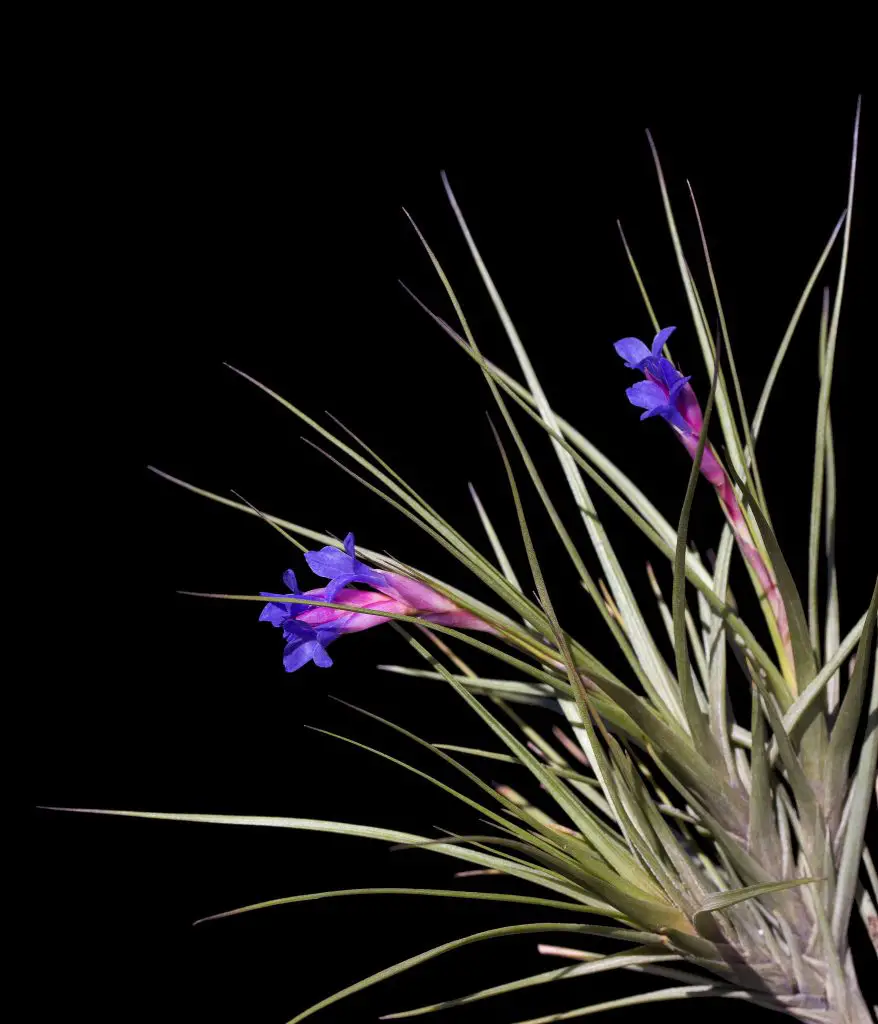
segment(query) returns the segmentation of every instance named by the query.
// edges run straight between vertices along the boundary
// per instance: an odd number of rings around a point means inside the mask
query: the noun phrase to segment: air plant
[[[304,555],[310,571],[326,582],[302,592],[293,569],[284,574],[286,594],[212,595],[265,604],[259,617],[283,632],[286,671],[332,666],[328,645],[345,634],[383,625],[398,631],[425,664],[384,669],[446,683],[495,735],[498,750],[480,750],[430,742],[379,718],[461,775],[461,790],[411,768],[460,800],[491,828],[482,834],[438,840],[385,828],[309,819],[115,811],[97,813],[322,831],[423,848],[475,867],[469,873],[529,884],[533,892],[383,889],[300,894],[225,912],[217,918],[282,904],[368,892],[507,901],[552,911],[547,921],[479,931],[413,956],[299,1011],[294,1022],[448,951],[501,936],[564,933],[566,945],[539,944],[539,952],[568,963],[531,976],[385,1016],[397,1021],[535,986],[611,970],[638,971],[672,985],[520,1023],[571,1020],[614,1008],[696,997],[718,997],[771,1008],[814,1024],[869,1021],[849,941],[851,914],[860,914],[878,955],[878,877],[864,837],[876,780],[878,683],[874,654],[878,593],[843,637],[834,560],[835,475],[830,393],[847,268],[857,156],[858,107],[846,209],[821,253],[785,332],[752,419],[747,413],[707,244],[693,197],[711,295],[701,296],[683,250],[655,146],[649,141],[692,325],[678,331],[679,363],[668,349],[673,327],[661,329],[624,235],[622,243],[656,334],[651,346],[634,337],[617,341],[620,415],[625,413],[623,389],[644,420],[663,419],[693,458],[678,525],[670,524],[628,475],[551,407],[445,178],[447,197],[517,360],[521,381],[483,356],[444,270],[415,226],[453,307],[456,325],[426,311],[483,373],[498,408],[496,437],[533,582],[520,582],[478,495],[472,494],[493,555],[489,559],[355,435],[340,436],[242,372],[331,445],[354,477],[423,529],[494,595],[491,605],[392,557],[345,542],[160,474],[191,490],[266,520],[301,549],[297,536],[326,545]],[[773,530],[756,454],[766,407],[802,313],[835,246],[841,249],[836,285],[824,290],[819,336],[820,365],[806,596],[801,598]],[[584,589],[624,658],[628,670],[616,675],[571,631],[536,555],[520,495],[523,479],[535,489]],[[592,499],[598,491],[615,504],[673,568],[670,608],[650,567],[650,579],[675,652],[672,666],[665,660]],[[550,495],[517,426],[521,416],[539,425],[562,468],[591,549],[586,557]],[[715,490],[726,521],[709,565],[689,542],[689,517],[700,476]],[[521,764],[541,786],[544,804],[533,806],[508,787],[490,785],[470,766],[482,760]],[[729,572],[739,552],[765,619],[770,646],[762,645],[729,590]],[[511,708],[548,705],[562,716],[553,745]],[[498,672],[483,678],[465,660],[468,649],[497,659]],[[591,936],[619,941],[620,951],[600,954],[581,945]],[[736,722],[730,688],[750,695],[748,719]],[[821,545],[825,554],[826,600],[820,607]],[[692,364],[692,337],[701,351],[703,375]],[[718,421],[721,447],[708,441],[708,427]],[[602,578],[593,577],[586,558],[599,562]]]

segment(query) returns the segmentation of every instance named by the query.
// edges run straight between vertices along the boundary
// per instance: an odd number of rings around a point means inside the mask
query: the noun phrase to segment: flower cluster
[[[694,459],[703,422],[703,414],[690,382],[691,377],[682,375],[667,358],[661,355],[665,343],[676,328],[672,326],[663,329],[656,335],[650,349],[640,340],[632,337],[623,339],[613,345],[616,351],[625,361],[625,366],[643,373],[646,379],[625,390],[629,400],[634,405],[645,410],[641,416],[641,420],[656,416],[663,418],[673,427],[678,437]],[[720,496],[725,506],[727,497],[734,498],[727,475],[709,444],[706,444],[702,458],[701,471],[714,487],[722,489],[728,484],[729,494]]]
[[[286,641],[283,657],[285,670],[292,673],[310,661],[323,668],[332,666],[333,662],[326,649],[338,636],[371,628],[391,621],[386,615],[373,614],[366,610],[418,617],[427,622],[476,630],[492,630],[488,624],[424,584],[394,573],[378,571],[356,558],[354,536],[349,532],[344,541],[344,550],[330,545],[305,554],[306,562],[314,574],[330,581],[327,585],[304,592],[300,590],[293,569],[284,572],[283,581],[289,593],[285,595],[263,592],[261,596],[277,598],[293,596],[348,605],[365,610],[359,611],[277,600],[265,605],[259,618],[282,630]],[[368,590],[356,588],[351,584],[364,584],[374,589]]]
[[[627,368],[642,372],[646,379],[625,390],[630,402],[634,405],[645,410],[641,416],[641,420],[660,415],[676,429],[684,434],[700,433],[703,421],[700,407],[689,383],[691,377],[683,377],[666,357],[661,355],[665,343],[676,328],[672,326],[663,329],[655,336],[650,350],[641,340],[631,337],[622,339],[614,345],[615,350],[624,360]]]

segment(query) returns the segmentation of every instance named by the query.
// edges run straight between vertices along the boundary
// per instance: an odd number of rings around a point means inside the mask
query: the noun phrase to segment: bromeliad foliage
[[[304,556],[311,570],[329,583],[302,593],[292,570],[283,575],[288,594],[239,595],[240,600],[268,601],[259,617],[283,632],[286,671],[333,664],[326,648],[341,635],[388,623],[405,637],[425,666],[384,666],[388,671],[444,682],[490,727],[498,749],[480,750],[429,742],[386,722],[461,776],[464,790],[417,772],[458,798],[492,828],[487,834],[440,841],[383,828],[321,820],[103,811],[188,821],[231,822],[355,835],[428,850],[469,864],[467,875],[494,876],[481,890],[368,889],[294,895],[221,914],[342,895],[404,893],[431,897],[507,901],[551,911],[545,922],[490,929],[430,949],[331,995],[293,1017],[297,1022],[347,996],[464,945],[515,935],[566,933],[569,946],[540,944],[540,953],[568,961],[563,967],[387,1016],[402,1019],[601,971],[634,970],[673,984],[606,1003],[588,1004],[587,980],[568,987],[579,1007],[526,1024],[574,1019],[610,1008],[709,996],[767,1007],[815,1024],[870,1020],[850,946],[852,912],[862,917],[878,954],[875,866],[864,839],[876,776],[878,692],[874,655],[878,584],[868,608],[842,637],[833,540],[836,494],[829,398],[847,266],[855,176],[858,110],[847,204],[793,314],[752,419],[745,408],[715,277],[693,197],[712,295],[700,295],[682,247],[654,146],[659,185],[693,326],[675,337],[697,339],[705,369],[700,375],[687,349],[684,376],[666,349],[673,327],[660,330],[631,252],[621,238],[656,333],[651,347],[632,337],[615,343],[626,367],[644,375],[626,393],[645,419],[664,418],[694,460],[679,522],[669,524],[629,476],[551,407],[448,185],[447,196],[518,361],[523,383],[483,357],[445,274],[424,240],[460,326],[430,315],[483,371],[510,440],[582,583],[629,667],[620,678],[565,626],[565,609],[555,607],[522,510],[517,472],[497,435],[533,583],[520,583],[483,505],[472,493],[494,557],[488,559],[365,445],[336,436],[276,393],[253,381],[333,445],[358,479],[415,522],[494,594],[496,608],[391,558],[272,516],[262,516],[291,540],[293,534],[327,545]],[[807,599],[803,603],[774,535],[755,452],[766,405],[806,304],[839,238],[841,253],[834,293],[824,290],[819,343],[821,379],[816,421]],[[674,568],[670,608],[650,567],[650,578],[675,653],[672,667],[663,656],[593,502],[595,488],[620,508]],[[568,528],[517,428],[516,410],[544,429],[582,518],[579,538]],[[727,521],[709,567],[688,542],[688,522],[699,475],[713,486]],[[729,595],[729,572],[737,548],[761,602],[773,650],[763,647]],[[490,786],[471,766],[481,759],[523,766],[542,787],[546,805],[534,807],[507,786]],[[513,704],[549,706],[561,715],[552,742],[524,722]],[[495,656],[500,672],[488,679],[473,671],[463,657],[468,648]],[[749,719],[735,721],[728,686],[751,693]],[[580,946],[590,937],[620,941],[623,951],[607,955]],[[257,516],[255,509],[167,477],[191,490]],[[714,413],[722,435],[722,459],[707,437]],[[822,535],[827,601],[817,598]],[[691,382],[698,380],[706,397],[703,413]],[[585,559],[597,558],[602,578],[594,579]]]

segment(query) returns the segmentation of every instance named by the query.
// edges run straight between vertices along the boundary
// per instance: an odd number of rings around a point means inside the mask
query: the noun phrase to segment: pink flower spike
[[[339,634],[362,631],[388,622],[386,618],[377,614],[358,613],[347,610],[319,606],[310,608],[303,613],[297,616],[297,620],[315,626],[333,623]],[[383,593],[345,588],[335,594],[333,601],[342,604],[355,605],[361,608],[403,615],[416,614],[410,606]],[[318,600],[328,600],[320,596],[323,588],[307,592],[304,596],[311,596]]]
[[[388,572],[383,574],[385,581],[381,588],[384,593],[394,596],[414,609],[411,614],[415,614],[429,622],[459,628],[494,632],[493,627],[474,614],[460,608],[449,599],[426,585],[398,574]]]
[[[688,377],[683,377],[668,360],[659,354],[670,328],[656,336],[652,353],[642,342],[630,337],[616,343],[615,348],[627,367],[642,372],[646,379],[628,388],[626,394],[632,404],[646,410],[640,418],[661,417],[668,422],[693,459],[696,454],[703,425],[702,411]],[[793,664],[788,618],[776,579],[755,544],[729,478],[709,441],[703,449],[700,472],[714,487],[725,514],[734,532],[739,549],[753,572],[766,598],[789,664]]]
[[[326,586],[301,593],[292,569],[284,573],[284,581],[294,596],[353,606],[345,609],[277,601],[267,603],[259,618],[282,630],[287,643],[284,654],[286,671],[294,671],[311,661],[321,667],[330,667],[333,661],[326,653],[326,647],[342,634],[362,631],[386,623],[396,614],[420,619],[425,622],[465,629],[496,632],[489,624],[476,615],[460,608],[452,601],[426,585],[398,574],[379,571],[357,559],[353,533],[345,537],[343,550],[330,544],[318,551],[306,552],[306,560],[313,572],[330,580]],[[367,585],[375,589],[363,590],[351,587],[352,582]],[[284,595],[264,594],[276,598]]]

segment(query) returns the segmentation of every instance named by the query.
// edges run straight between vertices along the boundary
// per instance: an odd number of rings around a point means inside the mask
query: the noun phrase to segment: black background
[[[228,360],[323,420],[326,409],[350,424],[465,534],[483,543],[465,483],[476,484],[522,577],[528,574],[504,478],[485,415],[492,401],[480,373],[399,289],[399,277],[444,317],[450,306],[400,207],[410,210],[451,275],[483,350],[511,371],[513,358],[443,196],[438,172],[445,169],[554,405],[617,460],[673,520],[684,492],[689,460],[660,423],[640,424],[622,392],[631,380],[610,347],[622,335],[651,333],[615,229],[621,217],[662,323],[678,323],[675,351],[703,398],[707,390],[665,226],[644,128],[654,131],[698,279],[707,289],[684,185],[690,179],[701,204],[750,411],[797,298],[845,202],[855,91],[771,87],[748,94],[587,86],[495,83],[408,103],[407,83],[371,90],[353,73],[337,91],[316,80],[227,64],[213,74],[187,73],[156,60],[132,80],[118,71],[103,77],[83,68],[76,90],[54,89],[36,145],[25,154],[27,239],[20,256],[31,304],[26,339],[36,376],[24,378],[25,518],[39,525],[27,588],[28,660],[13,680],[26,752],[20,764],[28,804],[320,817],[432,834],[437,827],[478,832],[475,814],[405,770],[309,730],[308,724],[350,735],[457,783],[420,750],[329,699],[329,693],[397,721],[430,740],[497,746],[455,696],[437,684],[377,672],[377,663],[414,663],[415,655],[387,628],[339,641],[333,669],[282,673],[280,636],[256,621],[258,606],[181,597],[177,589],[248,594],[277,588],[282,571],[302,558],[262,522],[191,495],[149,474],[147,462],[223,495],[237,490],[260,508],[393,554],[485,598],[480,586],[420,532],[301,442],[301,423],[222,365]],[[321,834],[33,813],[28,847],[29,1019],[174,1020],[280,1022],[337,988],[442,941],[490,927],[553,916],[509,905],[385,897],[315,902],[193,928],[196,917],[276,896],[360,886],[454,886],[455,862],[423,852],[389,853],[385,844]],[[867,106],[846,306],[842,317],[833,400],[840,477],[839,558],[845,631],[865,605],[876,568],[868,523],[870,405],[861,381],[871,370],[865,263],[873,130]],[[767,417],[759,456],[776,525],[797,578],[804,583],[816,384],[819,296],[811,299]],[[549,968],[529,936],[458,952],[327,1010],[325,1020],[358,1021]],[[648,988],[639,976],[607,976],[437,1016],[436,1020],[515,1020]],[[614,655],[532,493],[526,505],[563,622],[612,665]],[[651,553],[605,501],[598,504],[646,603],[642,563]],[[523,425],[576,539],[587,544],[542,437]],[[708,492],[696,503],[695,540],[713,545],[722,521]],[[487,769],[535,796],[526,779]]]

